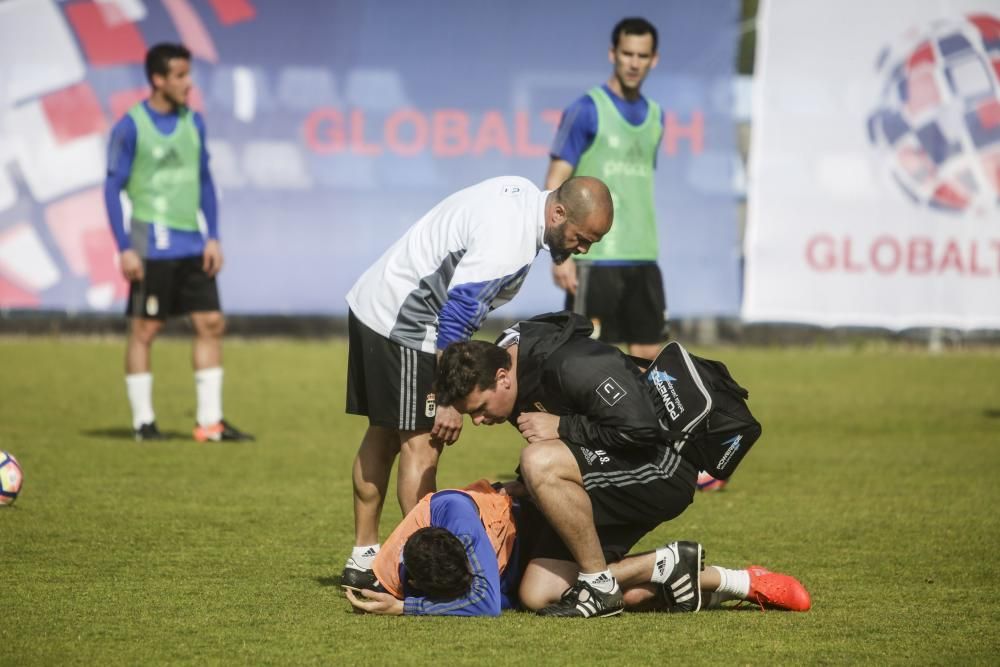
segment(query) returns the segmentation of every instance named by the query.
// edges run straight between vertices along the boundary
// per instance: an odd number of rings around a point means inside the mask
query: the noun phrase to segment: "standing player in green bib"
[[[565,110],[550,154],[551,160],[546,178],[545,189],[555,189],[571,176],[589,175],[602,179],[611,190],[615,209],[615,224],[599,245],[595,245],[584,259],[572,259],[552,269],[555,283],[566,291],[566,307],[590,318],[601,341],[627,344],[631,355],[654,359],[664,338],[666,300],[658,264],[658,239],[653,197],[653,172],[663,130],[663,113],[658,104],[641,96],[640,87],[650,70],[657,65],[657,30],[643,18],[625,18],[614,27],[608,56],[614,70],[607,83],[593,88]]]
[[[189,50],[178,44],[158,44],[148,51],[144,68],[153,91],[148,99],[134,106],[112,128],[104,196],[110,222],[120,253],[120,268],[131,288],[126,313],[130,320],[126,354],[126,388],[132,410],[134,435],[140,441],[164,439],[155,422],[152,397],[151,346],[169,316],[189,315],[194,330],[193,355],[197,404],[194,438],[199,441],[249,440],[253,437],[235,428],[222,417],[222,338],[225,327],[215,278],[224,263],[218,233],[216,198],[205,145],[205,127],[201,116],[186,106],[191,87]],[[126,230],[120,194],[124,189],[132,206],[130,225]],[[199,226],[199,210],[204,215],[205,231]]]

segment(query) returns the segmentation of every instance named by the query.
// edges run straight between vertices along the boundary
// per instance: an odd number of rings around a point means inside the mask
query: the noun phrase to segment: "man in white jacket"
[[[541,191],[524,177],[507,176],[489,179],[447,197],[410,228],[359,280],[349,292],[349,350],[347,413],[367,416],[370,422],[353,465],[355,544],[342,575],[342,583],[359,589],[374,581],[370,566],[379,549],[378,524],[393,463],[399,454],[397,497],[405,516],[425,494],[436,491],[436,468],[442,447],[459,439],[463,418],[454,408],[437,408],[432,390],[437,358],[450,343],[469,339],[481,325],[488,312],[510,300],[518,292],[537,253],[546,248],[556,263],[586,252],[612,228],[613,207],[609,189],[596,177],[574,177],[554,191]]]

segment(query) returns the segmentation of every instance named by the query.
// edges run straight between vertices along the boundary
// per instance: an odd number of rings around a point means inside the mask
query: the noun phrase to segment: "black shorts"
[[[520,577],[531,560],[542,558],[570,561],[575,560],[571,552],[537,507],[529,498],[521,499],[521,508],[518,516],[517,553],[517,562],[520,568]],[[606,562],[610,563],[620,561],[642,537],[653,529],[656,525],[637,524],[628,526],[597,526],[598,536]]]
[[[666,300],[660,269],[656,263],[649,263],[621,266],[611,266],[582,261],[576,263],[578,286],[577,295],[581,297],[579,301],[567,292],[565,308],[590,318],[595,326],[595,331],[601,341],[612,343],[656,344],[664,341]]]
[[[363,324],[353,313],[349,311],[349,356],[346,413],[367,416],[371,425],[406,431],[427,431],[433,426],[436,409],[432,387],[436,368],[436,355],[404,347],[391,341]]]
[[[210,277],[203,269],[203,259],[200,255],[176,259],[144,259],[144,278],[140,281],[133,281],[130,285],[130,294],[126,307],[126,315],[130,317],[164,320],[172,316],[184,315],[193,312],[209,312],[221,310],[219,295],[215,277]]]
[[[595,527],[607,562],[621,560],[639,540],[662,523],[680,515],[694,499],[697,468],[666,445],[655,448],[640,448],[609,454],[606,450],[590,449],[567,444],[577,461],[583,477],[584,486],[592,504]],[[519,539],[524,539],[522,552],[528,561],[534,558],[549,558],[573,561],[573,556],[558,535],[530,502],[526,502],[519,518]]]

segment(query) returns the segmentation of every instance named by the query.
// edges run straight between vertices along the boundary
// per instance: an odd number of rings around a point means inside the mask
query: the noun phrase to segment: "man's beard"
[[[563,263],[572,256],[573,252],[565,248],[565,226],[569,223],[565,222],[560,225],[555,226],[546,231],[545,236],[546,243],[549,247],[549,251],[554,264],[559,265]]]

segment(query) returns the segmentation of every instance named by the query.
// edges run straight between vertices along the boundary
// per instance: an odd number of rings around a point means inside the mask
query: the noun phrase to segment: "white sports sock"
[[[618,582],[612,574],[610,569],[595,573],[587,573],[579,572],[578,579],[587,583],[597,590],[606,593],[612,593],[618,589]]]
[[[720,584],[716,590],[721,594],[732,596],[731,598],[745,599],[749,595],[750,587],[750,578],[748,570],[733,570],[724,568],[717,566],[711,566],[719,573],[721,580]]]
[[[222,420],[222,399],[223,369],[219,367],[196,370],[195,376],[197,403],[197,423],[201,426],[210,426]]]
[[[139,373],[137,374],[130,374],[125,377],[128,398],[131,406],[133,421],[133,428],[137,430],[141,425],[150,423],[155,420],[152,401],[152,391],[153,377],[151,373]]]
[[[677,551],[676,543],[672,543],[656,550],[652,574],[650,580],[653,583],[664,583],[668,580],[674,569],[679,559]]]
[[[346,567],[352,567],[356,569],[371,569],[374,560],[380,549],[380,544],[357,546],[353,547],[351,555],[346,563]]]

